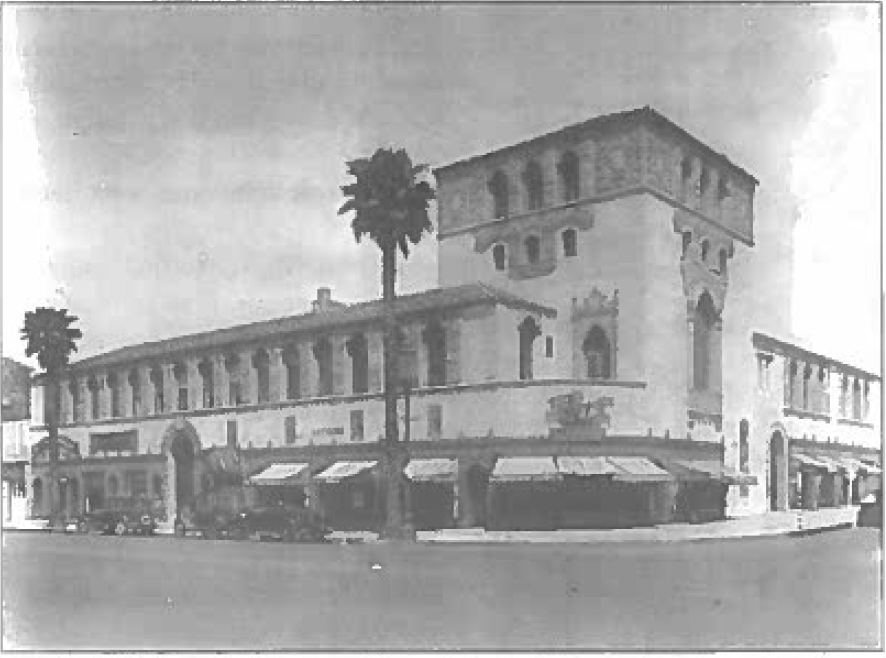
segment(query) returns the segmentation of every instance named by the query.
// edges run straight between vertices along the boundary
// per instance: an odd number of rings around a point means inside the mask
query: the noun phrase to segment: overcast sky
[[[3,353],[23,360],[18,332],[24,311],[41,304],[63,305],[82,318],[81,357],[131,343],[306,311],[318,285],[332,287],[334,296],[347,302],[380,295],[379,256],[371,244],[355,245],[346,220],[336,216],[346,160],[385,145],[404,146],[415,159],[435,166],[607,112],[649,104],[751,172],[761,181],[757,207],[758,235],[798,219],[796,331],[817,345],[879,371],[879,47],[875,10],[848,6],[489,6],[187,5],[40,6],[4,13],[4,136]],[[435,285],[434,240],[427,241],[403,269],[399,289],[404,292]]]

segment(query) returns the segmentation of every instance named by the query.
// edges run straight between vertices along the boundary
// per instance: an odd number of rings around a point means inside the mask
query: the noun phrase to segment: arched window
[[[711,384],[712,354],[712,337],[713,329],[716,319],[716,311],[709,293],[705,291],[700,297],[697,303],[694,315],[693,330],[693,388],[697,390],[708,390]]]
[[[567,151],[563,155],[558,164],[558,170],[561,180],[563,195],[563,201],[568,202],[573,201],[578,199],[580,195],[579,182],[579,161],[577,156],[572,151]]]
[[[724,276],[727,272],[728,256],[726,249],[721,249],[719,252],[719,273]]]
[[[599,325],[594,325],[590,330],[583,341],[582,348],[586,364],[586,371],[588,379],[607,379],[611,377],[611,346],[604,330]]]
[[[202,382],[202,404],[203,408],[211,408],[215,405],[214,390],[214,365],[209,358],[203,358],[198,365],[198,369]]]
[[[542,171],[540,165],[534,161],[530,161],[527,165],[524,175],[524,181],[527,197],[527,206],[528,210],[538,210],[542,208],[544,203],[543,194],[543,180]]]
[[[681,258],[685,259],[692,241],[692,235],[690,231],[685,231],[681,234],[682,244]]]
[[[245,397],[243,391],[243,386],[241,378],[242,374],[241,369],[241,363],[239,354],[233,353],[225,356],[225,368],[227,372],[229,384],[228,389],[228,405],[235,406],[245,404]]]
[[[577,237],[575,229],[568,229],[562,232],[562,236],[563,252],[565,257],[575,257],[577,254]]]
[[[527,317],[518,325],[519,341],[519,378],[522,380],[531,380],[533,377],[533,344],[535,339],[541,334],[541,330],[537,322],[532,317]]]
[[[108,374],[106,381],[111,395],[111,417],[120,417],[120,394],[119,379],[116,373],[113,372]]]
[[[91,419],[98,419],[100,416],[100,399],[99,395],[100,391],[100,385],[96,377],[93,376],[88,379],[87,385],[90,395],[90,399]]]
[[[505,246],[502,244],[496,244],[493,248],[493,257],[495,269],[502,272],[505,268],[506,260],[506,255]]]
[[[538,262],[540,254],[540,242],[538,236],[528,236],[524,242],[527,262],[533,264]]]
[[[703,263],[707,263],[709,252],[710,245],[708,240],[703,240],[701,247],[701,259]]]
[[[256,381],[257,386],[256,397],[256,402],[259,404],[270,402],[270,360],[267,351],[263,349],[259,349],[253,354],[252,361],[257,374]]]
[[[355,394],[367,393],[368,389],[368,349],[366,337],[361,333],[352,336],[346,345],[347,352],[351,359],[352,381],[352,392]]]
[[[318,368],[318,388],[317,395],[322,396],[333,395],[333,379],[332,356],[332,349],[329,340],[324,338],[314,344],[313,351]]]
[[[158,364],[150,370],[150,378],[154,391],[154,413],[159,414],[164,412],[164,392],[163,373],[162,369]]]
[[[131,394],[131,416],[136,417],[141,414],[141,389],[139,375],[138,369],[134,368],[129,371],[128,378],[128,382],[130,386]]]
[[[300,394],[300,366],[298,350],[296,346],[292,345],[285,348],[283,354],[283,360],[286,368],[287,382],[287,399],[292,400],[298,399]]]
[[[507,177],[503,172],[497,171],[493,176],[488,186],[493,202],[493,217],[498,218],[508,217],[509,212],[509,186]]]

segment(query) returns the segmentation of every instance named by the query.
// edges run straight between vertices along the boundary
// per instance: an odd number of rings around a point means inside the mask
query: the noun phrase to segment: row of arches
[[[523,196],[523,208],[528,211],[540,210],[546,205],[559,201],[564,203],[576,200],[580,197],[580,165],[578,156],[572,151],[565,151],[557,161],[555,174],[560,183],[561,199],[549,199],[545,197],[545,176],[541,165],[534,159],[528,161],[520,176],[521,189]],[[491,177],[488,184],[488,189],[491,196],[493,218],[503,218],[512,214],[511,201],[514,185],[504,171],[498,169]]]
[[[528,235],[522,240],[523,260],[529,264],[534,264],[539,262],[541,255],[541,238],[536,235]],[[572,258],[577,256],[577,233],[575,229],[570,228],[560,232],[560,254],[565,258]],[[494,268],[499,271],[504,271],[506,267],[508,254],[506,244],[498,243],[492,247],[492,255]]]
[[[716,264],[715,272],[725,276],[728,272],[728,266],[729,252],[725,247],[718,250],[716,262],[711,262],[713,255],[711,252],[711,242],[707,239],[702,239],[700,246],[700,260],[706,265],[713,268]],[[693,242],[693,232],[684,230],[681,234],[682,247],[681,258],[685,259]]]

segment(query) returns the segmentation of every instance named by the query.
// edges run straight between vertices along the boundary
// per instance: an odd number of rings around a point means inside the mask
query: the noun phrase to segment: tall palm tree
[[[59,450],[58,432],[60,401],[60,378],[68,364],[71,353],[77,351],[76,340],[83,337],[80,329],[70,326],[79,319],[67,314],[67,309],[59,309],[39,307],[33,311],[26,312],[21,338],[27,342],[25,354],[29,357],[37,355],[39,365],[45,372],[46,385],[45,422],[48,429],[50,452],[50,469],[48,498],[50,502],[50,524],[54,525],[58,522],[60,513],[59,507],[58,474]]]
[[[406,150],[379,149],[370,158],[360,158],[347,162],[348,172],[356,181],[341,187],[347,199],[337,213],[343,215],[353,211],[351,226],[357,243],[366,235],[379,247],[382,257],[382,280],[385,326],[383,347],[384,352],[385,446],[385,462],[387,486],[387,516],[384,534],[389,537],[402,537],[409,533],[404,530],[401,500],[403,453],[398,441],[397,414],[397,369],[394,307],[397,259],[397,248],[408,259],[410,243],[416,246],[425,234],[433,230],[427,207],[436,194],[429,183],[420,176],[428,167],[414,165]]]

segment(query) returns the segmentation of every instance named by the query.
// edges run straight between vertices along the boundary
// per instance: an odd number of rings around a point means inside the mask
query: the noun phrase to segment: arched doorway
[[[769,484],[770,510],[775,511],[787,510],[788,504],[788,460],[786,440],[782,432],[777,430],[771,435],[769,451],[770,455],[769,476]]]
[[[197,493],[196,478],[196,467],[201,448],[199,437],[195,429],[191,423],[183,419],[178,419],[173,425],[168,428],[164,435],[161,448],[162,453],[167,457],[167,471],[169,486],[166,492],[166,505],[167,513],[174,517],[183,509],[192,506]]]

